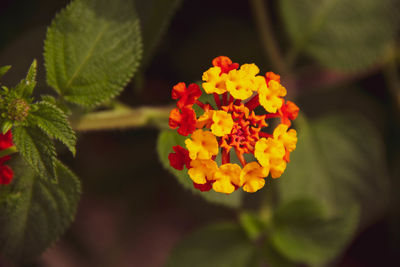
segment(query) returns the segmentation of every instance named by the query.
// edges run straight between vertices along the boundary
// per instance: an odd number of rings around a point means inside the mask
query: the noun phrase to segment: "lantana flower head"
[[[259,75],[260,69],[253,63],[240,65],[231,61],[228,57],[220,56],[212,61],[212,66],[202,74],[202,91],[199,85],[179,83],[172,88],[172,99],[178,100],[177,105],[170,113],[169,125],[171,129],[177,129],[178,133],[186,137],[185,144],[186,148],[179,146],[173,146],[174,152],[169,154],[170,165],[177,170],[185,171],[185,166],[195,188],[201,191],[208,191],[212,189],[217,192],[229,194],[240,188],[247,192],[255,192],[263,188],[267,177],[277,178],[282,175],[289,161],[290,153],[295,150],[297,141],[297,132],[293,129],[289,129],[293,120],[298,116],[299,109],[292,101],[285,101],[286,89],[281,83],[280,76],[272,72],[267,72],[264,76]],[[214,101],[208,103],[200,101],[201,94],[211,94]],[[266,119],[279,118],[277,126],[272,130]],[[198,115],[193,108],[195,104],[203,110]]]

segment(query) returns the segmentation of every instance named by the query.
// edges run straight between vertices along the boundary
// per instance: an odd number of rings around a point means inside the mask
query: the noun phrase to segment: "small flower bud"
[[[30,107],[26,101],[22,99],[14,99],[8,106],[8,115],[9,119],[14,120],[12,121],[17,121],[21,122],[25,120],[29,113]]]

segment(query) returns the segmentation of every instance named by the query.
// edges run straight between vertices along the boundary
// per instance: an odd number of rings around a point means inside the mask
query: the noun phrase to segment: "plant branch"
[[[105,130],[122,129],[144,127],[167,128],[168,126],[169,113],[172,108],[169,106],[164,107],[145,107],[135,108],[119,107],[111,110],[89,113],[70,122],[75,131],[94,131]]]
[[[250,0],[252,10],[257,26],[261,40],[263,44],[264,51],[268,61],[272,63],[274,69],[276,69],[279,74],[284,75],[288,73],[287,65],[286,66],[273,34],[271,23],[268,16],[268,10],[267,5],[264,4],[264,0]]]

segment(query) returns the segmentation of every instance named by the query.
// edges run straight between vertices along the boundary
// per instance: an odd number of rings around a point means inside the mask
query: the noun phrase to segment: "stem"
[[[229,104],[233,103],[235,99],[234,98],[231,94],[229,97],[229,103],[227,104]]]
[[[275,118],[280,117],[280,115],[277,111],[276,113],[273,113],[265,114],[265,119]]]
[[[270,61],[275,69],[282,75],[284,75],[288,72],[281,53],[279,49],[273,33],[271,23],[269,19],[268,12],[268,7],[264,4],[265,0],[250,0],[252,10],[263,46],[267,61]]]
[[[225,164],[230,162],[230,154],[228,150],[224,148],[222,150],[222,164]]]
[[[228,96],[226,91],[225,93],[223,93],[222,97],[223,101],[222,99],[222,105],[224,105],[224,106],[228,104]]]
[[[201,108],[204,110],[205,104],[198,100],[196,100],[195,103],[196,104]]]
[[[262,220],[267,223],[269,223],[271,219],[273,212],[273,208],[275,200],[275,192],[276,188],[271,187],[270,179],[267,179],[265,187],[266,187],[266,191],[265,189],[263,196],[262,194],[262,201],[261,206],[259,210],[259,215]]]
[[[259,135],[262,139],[262,137],[267,138],[272,138],[273,136],[273,135],[268,133],[262,132],[260,132]]]
[[[10,155],[19,151],[17,149],[15,146],[12,146],[8,148],[0,151],[0,158],[6,156]]]
[[[214,99],[218,110],[221,106],[221,104],[219,95],[217,93],[213,93]]]
[[[248,101],[245,105],[250,111],[255,109],[258,105],[259,107],[259,96],[257,93],[255,96]]]
[[[169,112],[173,108],[169,106],[165,107],[151,107],[129,108],[124,107],[111,110],[89,113],[71,122],[72,127],[77,131],[89,131],[106,130],[119,129],[134,128],[150,126],[163,129],[168,127]]]
[[[246,164],[246,162],[244,158],[242,153],[239,153],[237,149],[235,147],[235,152],[243,168]]]

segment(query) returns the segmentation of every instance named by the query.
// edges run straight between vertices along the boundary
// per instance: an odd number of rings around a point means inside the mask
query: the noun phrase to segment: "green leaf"
[[[46,101],[42,101],[35,104],[37,110],[29,114],[29,123],[33,124],[41,129],[47,134],[51,137],[53,137],[60,141],[68,147],[72,154],[75,154],[76,137],[74,132],[70,125],[64,112],[54,105]]]
[[[163,34],[166,30],[173,15],[175,11],[182,1],[182,0],[149,0],[145,1],[136,1],[136,4],[141,23],[142,23],[143,35],[143,43],[145,48],[144,50],[143,59],[144,65],[148,63],[153,53],[155,48]]]
[[[13,126],[13,122],[9,120],[5,119],[7,120],[5,120],[2,122],[1,131],[2,134],[6,134],[12,127]]]
[[[251,212],[243,211],[245,212],[240,213],[239,220],[240,223],[247,235],[250,240],[257,240],[262,234],[265,230],[267,226],[267,222],[265,222],[256,214]]]
[[[255,252],[255,248],[251,242],[247,239],[245,234],[238,225],[229,223],[221,223],[208,226],[199,230],[198,230],[187,237],[177,245],[172,252],[166,266],[177,267],[185,267],[189,266],[194,267],[206,266],[211,267],[234,267],[253,266],[249,264],[254,261]]]
[[[3,256],[16,262],[25,262],[40,254],[60,237],[69,226],[75,215],[81,191],[80,181],[70,170],[61,163],[57,161],[55,165],[58,178],[58,183],[43,179],[37,175],[32,169],[20,160],[13,160],[12,168],[15,172],[13,183],[9,186],[0,188],[0,195],[4,201],[0,202],[0,249]]]
[[[270,233],[271,237],[272,243],[281,254],[294,261],[311,264],[322,264],[336,257],[346,246],[353,236],[358,223],[359,214],[357,206],[349,206],[344,210],[340,216],[332,217],[328,216],[324,209],[323,205],[314,200],[308,199],[299,199],[287,203],[278,208],[273,217],[273,227]]]
[[[174,152],[172,148],[173,146],[180,145],[185,148],[184,140],[187,138],[178,134],[176,131],[169,130],[165,130],[160,133],[158,138],[157,147],[157,151],[162,165],[174,175],[182,186],[192,191],[193,193],[198,194],[208,201],[215,203],[224,205],[229,207],[236,208],[240,207],[242,201],[243,193],[241,190],[237,190],[230,195],[214,192],[213,190],[206,192],[202,192],[194,188],[193,183],[188,174],[186,169],[180,171],[173,168],[170,165],[168,157],[169,154]]]
[[[287,169],[279,181],[278,188],[281,202],[289,202],[298,198],[306,197],[320,201],[327,209],[330,214],[339,214],[350,205],[361,205],[362,222],[368,224],[383,212],[387,207],[390,190],[384,151],[380,136],[367,120],[360,116],[348,114],[322,116],[318,119],[308,122],[304,116],[299,116],[295,122],[298,133],[298,142],[296,150],[291,154],[291,161],[288,165]]]
[[[0,67],[0,78],[6,74],[11,67],[10,65],[8,65]]]
[[[299,265],[291,261],[284,256],[278,251],[272,243],[270,238],[267,238],[261,248],[260,252],[266,263],[268,267],[296,267]]]
[[[32,63],[25,78],[21,80],[21,82],[16,86],[15,91],[16,95],[21,98],[27,98],[31,96],[36,85],[37,64],[36,58]]]
[[[20,153],[28,164],[42,177],[49,180],[53,180],[57,179],[55,168],[55,158],[56,154],[54,145],[50,138],[42,131],[36,127],[23,127],[19,126],[12,129],[13,138],[13,142],[17,148]]]
[[[47,73],[47,83],[68,101],[85,106],[94,106],[106,101],[119,94],[132,77],[138,67],[142,52],[142,47],[139,20],[131,1],[117,0],[112,2],[105,0],[75,0],[56,16],[48,30],[45,45],[45,62]]]
[[[385,50],[395,40],[399,26],[399,4],[397,0],[355,0],[351,1],[345,0],[279,0],[283,19],[293,47],[290,56],[292,60],[300,52],[305,52],[325,66],[331,68],[340,70],[355,71],[368,68],[384,59]]]

